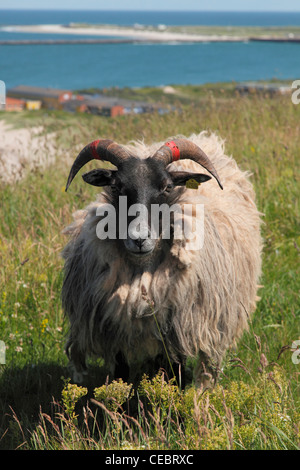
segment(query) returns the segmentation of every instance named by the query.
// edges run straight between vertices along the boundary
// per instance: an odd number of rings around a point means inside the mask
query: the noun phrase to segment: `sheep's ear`
[[[181,171],[175,172],[176,171],[172,172],[169,172],[171,178],[175,186],[185,186],[188,181],[190,180],[194,180],[198,182],[199,183],[203,183],[211,179],[211,176],[204,174],[200,174]]]
[[[86,173],[82,175],[83,180],[87,183],[96,186],[110,186],[115,178],[116,170],[96,169]]]

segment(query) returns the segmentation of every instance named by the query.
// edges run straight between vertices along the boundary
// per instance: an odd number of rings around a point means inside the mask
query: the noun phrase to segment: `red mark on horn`
[[[100,159],[98,160],[102,159],[100,158],[98,153],[97,151],[97,147],[100,141],[101,140],[96,140],[94,141],[90,144],[90,146],[91,152],[93,156],[94,159]]]
[[[174,141],[169,141],[171,142],[166,142],[165,145],[169,147],[171,149],[172,153],[172,161],[176,161],[179,160],[180,156],[180,151],[178,147],[175,143]]]

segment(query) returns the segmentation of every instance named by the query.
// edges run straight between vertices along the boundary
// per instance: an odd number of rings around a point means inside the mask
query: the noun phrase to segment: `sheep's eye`
[[[164,189],[163,191],[168,193],[172,191],[173,187],[174,186],[170,183],[171,184],[167,184]]]
[[[112,184],[110,187],[112,191],[112,192],[117,193],[121,190],[119,188],[116,184]]]

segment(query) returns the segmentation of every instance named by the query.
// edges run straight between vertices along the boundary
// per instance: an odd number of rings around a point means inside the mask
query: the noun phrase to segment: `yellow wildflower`
[[[48,319],[46,318],[42,320],[41,325],[41,332],[44,333],[46,329],[48,323]]]

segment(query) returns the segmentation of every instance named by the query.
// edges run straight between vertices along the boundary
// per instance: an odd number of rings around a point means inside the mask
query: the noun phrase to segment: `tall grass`
[[[46,132],[56,132],[57,164],[32,172],[16,185],[1,187],[0,228],[0,339],[6,343],[6,364],[0,366],[0,445],[4,448],[73,449],[141,448],[192,449],[291,449],[299,446],[299,364],[293,363],[291,345],[299,336],[299,210],[300,107],[292,104],[289,97],[222,97],[212,92],[202,96],[201,100],[178,106],[177,110],[166,115],[127,116],[110,119],[85,115],[72,115],[56,112],[11,114],[7,119],[16,126],[44,125]],[[251,171],[259,208],[264,215],[263,234],[264,244],[261,298],[248,330],[236,348],[228,351],[219,384],[214,391],[201,394],[191,386],[182,393],[173,383],[167,384],[160,375],[152,382],[145,378],[139,390],[134,391],[135,409],[132,413],[126,401],[111,409],[110,403],[118,403],[119,398],[105,385],[108,398],[96,392],[106,379],[106,372],[101,360],[91,363],[91,372],[85,390],[71,389],[66,381],[68,373],[64,347],[67,326],[61,307],[62,263],[60,253],[66,241],[60,231],[70,222],[72,211],[85,205],[95,196],[95,189],[86,185],[77,177],[67,195],[64,191],[71,155],[75,157],[79,148],[95,138],[108,137],[124,144],[132,139],[161,140],[178,133],[187,135],[205,129],[216,132],[226,140],[226,151],[234,157],[243,169]],[[68,400],[68,393],[74,393],[74,410]]]

